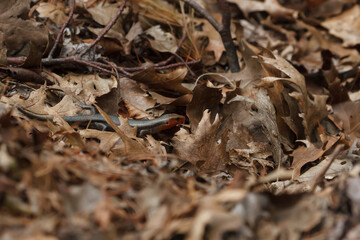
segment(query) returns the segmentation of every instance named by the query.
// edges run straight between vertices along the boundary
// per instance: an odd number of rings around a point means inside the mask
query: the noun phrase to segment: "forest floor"
[[[275,240],[360,239],[360,142],[360,3],[356,0],[265,0],[261,1],[249,0],[75,0],[9,0],[0,2],[0,217],[0,240],[147,239],[199,240],[204,239],[258,239]],[[142,119],[136,127],[130,119]],[[80,115],[88,119],[80,119],[66,118]]]

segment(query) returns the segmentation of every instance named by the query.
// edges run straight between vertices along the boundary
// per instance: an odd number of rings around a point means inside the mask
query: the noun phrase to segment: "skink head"
[[[183,123],[185,121],[185,117],[181,115],[175,114],[167,114],[160,117],[166,119],[166,124],[163,125],[161,129],[162,130],[170,129],[170,128],[174,127],[179,124]]]

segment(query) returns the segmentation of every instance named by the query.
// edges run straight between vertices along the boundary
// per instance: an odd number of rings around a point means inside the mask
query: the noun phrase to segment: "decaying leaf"
[[[156,73],[153,68],[149,68],[134,75],[132,78],[136,81],[147,85],[149,89],[162,93],[166,93],[168,91],[183,94],[192,92],[186,88],[181,84],[187,73],[187,69],[183,67],[184,68],[178,68],[170,73],[166,74],[162,74]]]
[[[177,49],[177,44],[176,39],[172,34],[168,32],[164,32],[159,25],[153,27],[146,30],[145,33],[146,33],[152,37],[150,38],[149,38],[152,48],[153,48],[158,51],[163,52],[168,52],[175,53]]]
[[[264,63],[270,64],[284,73],[288,76],[288,78],[266,77],[262,79],[265,81],[271,82],[279,80],[289,82],[295,85],[296,91],[291,92],[289,95],[297,100],[299,108],[301,112],[300,115],[303,119],[303,124],[305,131],[306,136],[309,136],[316,125],[328,115],[326,107],[326,101],[328,97],[324,95],[314,95],[312,100],[309,96],[306,89],[305,80],[303,76],[285,60],[280,57],[275,55],[275,59],[265,57],[261,57]]]
[[[236,0],[230,0],[230,2],[232,2],[238,5],[240,9],[241,9],[247,14],[254,12],[263,11],[265,11],[275,17],[285,17],[290,16],[295,13],[295,11],[291,9],[287,8],[284,7],[279,4],[277,0],[266,0],[262,2],[251,0],[242,1]]]
[[[303,166],[307,163],[312,162],[318,159],[328,150],[339,140],[339,137],[331,137],[329,138],[328,138],[326,143],[320,148],[319,148],[312,144],[311,143],[309,147],[301,146],[294,150],[292,154],[294,158],[292,165],[293,169],[294,167],[294,172],[293,177],[296,178],[300,175],[300,171]]]
[[[308,0],[304,1],[254,0],[195,0],[173,1],[160,0],[104,1],[22,1],[0,1],[0,84],[1,95],[0,112],[0,239],[218,239],[359,239],[359,183],[360,165],[358,92],[359,86],[359,5],[357,0]],[[96,123],[112,128],[115,132],[95,130],[88,121],[66,122],[63,116],[94,115]],[[153,134],[139,137],[137,133],[140,126]],[[142,119],[137,127],[130,127],[129,118]],[[230,73],[229,66],[238,64],[242,71]],[[27,111],[43,118],[40,122],[35,116],[23,114]],[[234,52],[224,47],[232,44],[236,46]],[[70,12],[75,13],[64,26]],[[97,106],[93,110],[83,105]]]
[[[328,29],[329,29],[330,33],[337,37],[342,38],[344,47],[352,46],[360,43],[360,21],[358,17],[360,13],[360,5],[355,5],[354,7],[346,11],[339,15],[322,22],[322,25]]]
[[[52,3],[41,2],[35,9],[39,13],[39,17],[46,18],[48,18],[56,24],[62,24],[66,22],[67,17],[64,12],[64,4],[60,2]]]
[[[219,116],[216,116],[214,122],[211,122],[210,115],[210,111],[204,111],[203,116],[196,130],[193,135],[187,135],[183,134],[176,137],[174,144],[174,150],[181,158],[186,160],[190,162],[202,170],[219,169],[223,169],[229,160],[228,155],[225,150],[226,133],[224,133],[218,141],[217,137],[217,133],[220,122]]]

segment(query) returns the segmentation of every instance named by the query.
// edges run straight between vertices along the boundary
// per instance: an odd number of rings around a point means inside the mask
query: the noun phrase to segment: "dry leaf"
[[[193,135],[177,135],[177,138],[174,138],[174,150],[181,158],[190,162],[202,170],[219,169],[223,169],[229,160],[228,154],[225,150],[226,142],[226,133],[224,133],[218,141],[217,137],[217,133],[220,122],[219,116],[216,116],[214,121],[215,122],[211,123],[210,116],[211,115],[209,111],[204,111],[203,116],[196,130]]]
[[[153,49],[154,49],[160,52],[168,52],[175,53],[177,50],[177,43],[176,39],[171,33],[167,32],[165,32],[162,30],[160,25],[159,25],[149,28],[144,32],[151,36],[151,38],[148,38]]]
[[[335,17],[325,20],[321,25],[328,29],[331,34],[342,39],[345,47],[353,46],[360,43],[360,20],[358,16],[360,15],[360,5],[355,5],[355,6],[339,15]]]
[[[280,5],[277,0],[266,0],[262,2],[253,0],[232,0],[228,1],[237,4],[240,9],[247,15],[250,13],[255,12],[263,11],[267,12],[271,15],[278,18],[283,17],[288,17],[293,15],[297,11],[287,8],[286,8]]]
[[[65,23],[67,17],[64,12],[64,7],[65,9],[64,3],[60,2],[51,3],[49,2],[40,2],[35,8],[38,13],[39,13],[39,17],[44,18],[48,18],[56,24],[60,24],[58,25]]]
[[[316,147],[314,144],[310,144],[310,146],[309,147],[301,146],[296,149],[295,149],[291,155],[294,157],[292,165],[292,168],[294,168],[293,177],[296,178],[300,176],[300,172],[302,167],[306,164],[310,162],[312,162],[318,159],[337,142],[340,138],[340,137],[335,136],[331,136],[327,138],[327,142],[320,148]]]

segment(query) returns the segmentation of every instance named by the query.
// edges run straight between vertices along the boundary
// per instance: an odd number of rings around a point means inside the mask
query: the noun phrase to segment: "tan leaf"
[[[118,8],[121,3],[120,2],[112,4],[110,4],[106,2],[107,3],[101,3],[87,9],[87,10],[92,16],[95,21],[102,25],[106,26],[115,16],[117,12]],[[125,35],[123,30],[122,27],[122,18],[119,18],[115,24],[111,29],[113,32],[117,32],[119,33],[123,36]]]
[[[168,52],[175,53],[177,50],[177,43],[176,39],[171,33],[167,32],[165,32],[162,30],[160,25],[156,25],[146,30],[145,32],[153,38],[147,38],[150,42],[152,48],[158,51],[163,52]]]
[[[208,38],[208,43],[204,50],[207,52],[211,52],[215,55],[215,60],[217,63],[220,59],[225,49],[220,35],[215,29],[207,20],[203,19],[194,19],[194,24],[197,25],[201,25],[201,31],[196,31],[192,34],[199,48],[203,43],[204,38]]]
[[[348,10],[343,12],[339,15],[335,17],[325,20],[321,25],[328,29],[331,34],[343,40],[343,46],[348,47],[353,46],[360,43],[360,17],[359,19],[360,11],[360,7],[357,3],[352,8]]]
[[[248,0],[230,0],[228,1],[237,4],[240,9],[247,15],[250,13],[255,12],[264,11],[275,17],[286,17],[291,16],[297,11],[287,8],[286,8],[280,5],[277,0],[267,0],[260,2],[262,1]]]
[[[56,76],[62,90],[69,95],[75,98],[84,102],[88,105],[95,103],[95,98],[109,93],[112,89],[117,87],[117,79],[113,76],[109,78],[104,78],[97,74],[76,74],[70,73],[64,77]]]
[[[60,24],[58,25],[65,23],[65,22],[67,18],[66,14],[64,12],[65,7],[63,2],[58,2],[60,1],[56,2],[40,2],[38,6],[36,6],[36,11],[39,12],[39,17],[44,18],[48,18],[53,22],[56,24]]]

